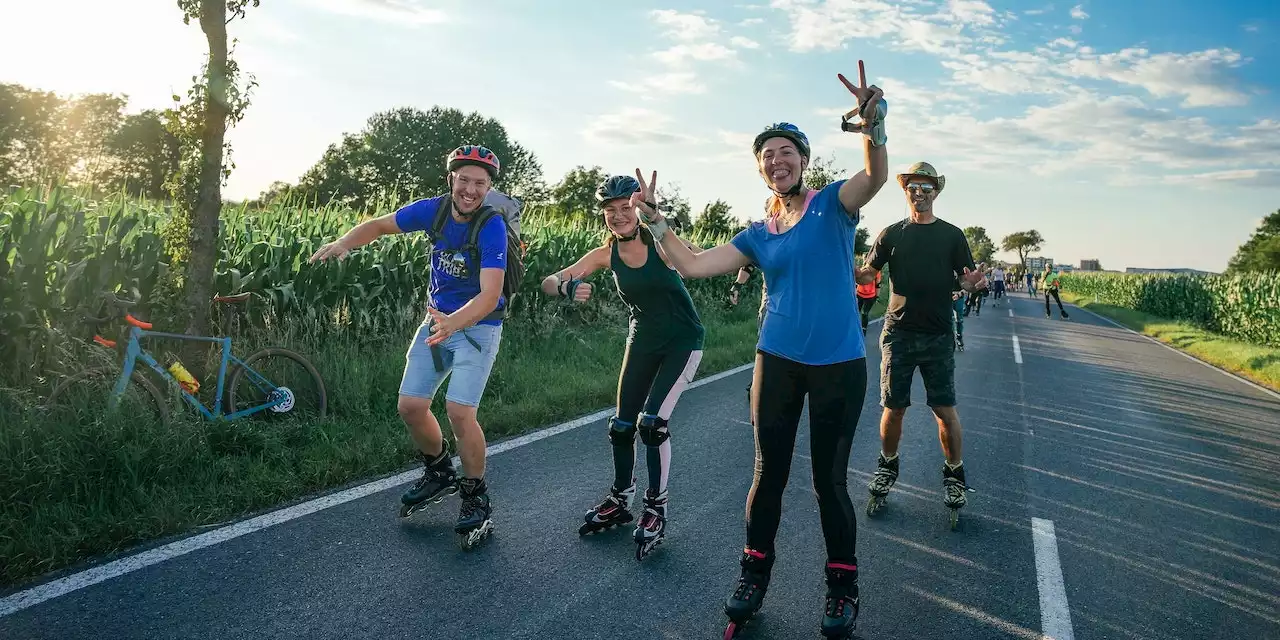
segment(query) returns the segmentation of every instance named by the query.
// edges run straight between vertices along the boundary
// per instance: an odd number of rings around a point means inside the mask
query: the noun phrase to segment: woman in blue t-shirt
[[[867,377],[865,350],[855,297],[854,240],[861,209],[888,179],[882,92],[876,87],[854,86],[841,75],[840,79],[860,102],[859,114],[872,114],[860,124],[846,122],[842,129],[865,135],[866,170],[817,191],[805,187],[801,178],[810,160],[809,140],[794,124],[780,123],[768,127],[755,138],[752,150],[765,183],[773,192],[766,221],[753,223],[727,243],[694,255],[669,229],[664,218],[645,203],[639,204],[650,230],[679,272],[686,278],[705,278],[734,272],[753,262],[763,271],[768,294],[756,355],[751,403],[757,455],[746,515],[747,541],[739,584],[724,606],[733,626],[741,625],[760,607],[774,564],[774,543],[781,516],[781,504],[806,394],[809,401],[813,478],[827,551],[826,580],[828,587],[822,627],[824,634],[840,638],[852,628],[858,609],[855,512],[846,487],[846,470],[852,441],[866,393]]]

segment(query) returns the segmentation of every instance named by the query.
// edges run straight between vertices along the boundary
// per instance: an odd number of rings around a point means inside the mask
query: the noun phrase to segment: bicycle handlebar
[[[100,302],[98,306],[98,313],[106,313],[106,315],[96,316],[85,314],[86,321],[92,324],[106,324],[119,318],[124,310],[139,304],[139,299],[133,299],[121,298],[113,292],[104,292],[100,297]]]

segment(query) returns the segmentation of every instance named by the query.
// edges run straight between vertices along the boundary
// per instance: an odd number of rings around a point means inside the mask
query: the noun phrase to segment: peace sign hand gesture
[[[632,194],[629,203],[640,212],[646,224],[659,223],[663,218],[657,211],[655,194],[656,188],[656,171],[653,171],[650,181],[646,183],[643,177],[641,170],[636,168],[636,177],[640,185],[640,190]]]
[[[842,74],[838,74],[839,79],[858,102],[858,106],[842,116],[842,131],[860,133],[869,137],[876,146],[882,146],[887,140],[883,125],[884,118],[887,113],[887,104],[883,99],[884,91],[875,85],[867,86],[864,61],[859,60],[858,64],[860,85],[856,86]],[[858,123],[851,123],[849,119],[856,115],[861,119]]]

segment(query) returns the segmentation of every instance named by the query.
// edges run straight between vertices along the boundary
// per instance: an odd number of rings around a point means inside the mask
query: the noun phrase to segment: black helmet
[[[625,175],[615,175],[604,181],[596,190],[596,198],[599,203],[604,203],[614,199],[625,198],[630,198],[632,194],[640,190],[640,184],[635,178]]]

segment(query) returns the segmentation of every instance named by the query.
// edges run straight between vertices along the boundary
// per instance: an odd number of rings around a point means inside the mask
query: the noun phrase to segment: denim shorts
[[[399,391],[400,395],[432,399],[447,376],[452,374],[446,394],[447,402],[478,408],[499,349],[502,325],[476,325],[455,333],[437,347],[441,366],[438,372],[431,347],[425,343],[430,335],[429,324],[424,323],[419,328],[406,354],[406,363]]]

